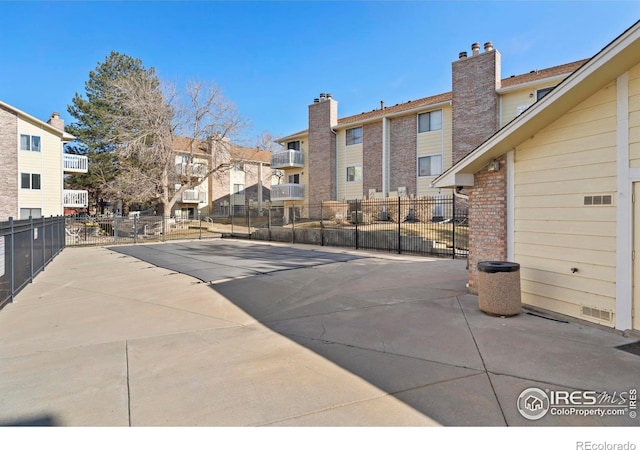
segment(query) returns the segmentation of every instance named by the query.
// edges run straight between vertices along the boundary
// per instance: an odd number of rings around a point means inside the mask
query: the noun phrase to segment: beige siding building
[[[479,44],[474,44],[470,55],[463,51],[451,65],[453,91],[389,106],[381,102],[378,109],[343,118],[338,118],[338,104],[331,94],[321,94],[309,107],[309,129],[278,139],[285,149],[272,155],[272,168],[284,171],[281,183],[272,195],[272,200],[283,201],[289,205],[306,205],[315,210],[325,200],[344,201],[369,198],[451,195],[451,188],[433,187],[432,182],[455,162],[465,156],[500,128],[521,114],[585,62],[585,60],[502,79],[500,75],[500,54],[489,41],[481,52]]]
[[[6,220],[10,217],[17,219],[37,218],[45,216],[55,216],[64,214],[66,210],[73,210],[87,207],[88,195],[87,191],[64,191],[64,173],[87,172],[87,158],[84,156],[64,154],[64,144],[75,138],[64,131],[64,124],[57,113],[53,113],[48,122],[44,122],[4,102],[0,102],[0,151],[4,162],[0,172],[0,221]]]
[[[640,282],[640,270],[635,251],[640,249],[640,211],[637,200],[640,189],[640,30],[640,21],[611,43],[535,104],[524,109],[501,130],[437,179],[434,184],[439,187],[465,186],[468,190],[470,206],[470,290],[477,291],[476,265],[478,261],[490,259],[510,260],[521,264],[522,301],[527,305],[623,330],[640,330]],[[503,108],[513,110],[526,96],[513,90],[513,101],[503,102]],[[488,215],[502,217],[498,224],[488,224],[473,218]],[[479,195],[491,186],[495,193],[492,199]],[[487,245],[487,236],[492,236],[493,245]]]
[[[272,174],[270,167],[271,153],[250,148],[242,147],[226,142],[214,142],[196,141],[182,137],[176,137],[174,142],[176,154],[175,158],[177,179],[192,178],[196,180],[196,184],[190,189],[184,191],[172,211],[172,215],[179,218],[195,219],[199,216],[203,217],[216,215],[221,216],[244,214],[244,208],[263,209],[270,196]],[[210,174],[211,168],[219,165],[220,169]],[[176,183],[175,190],[179,190],[181,185]]]

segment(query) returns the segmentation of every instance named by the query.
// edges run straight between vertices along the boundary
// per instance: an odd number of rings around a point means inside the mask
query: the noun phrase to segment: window
[[[300,141],[292,141],[287,143],[287,149],[289,150],[293,150],[300,151]]]
[[[33,219],[37,219],[42,217],[41,208],[20,208],[19,217],[20,215],[20,220],[25,220],[30,218],[28,217],[32,217]]]
[[[432,155],[418,158],[418,176],[436,176],[442,174],[442,155]]]
[[[358,127],[358,128],[347,129],[346,132],[346,145],[350,145],[361,144],[363,141],[363,131],[362,127]]]
[[[37,190],[41,189],[41,178],[40,174],[21,173],[21,189],[35,189]]]
[[[420,114],[418,116],[418,132],[420,133],[443,129],[442,128],[442,110],[438,110]]]
[[[234,184],[233,187],[233,193],[236,194],[244,194],[244,184]]]
[[[291,184],[300,184],[300,174],[294,174],[288,176],[288,183]]]
[[[20,136],[20,150],[39,152],[41,151],[41,138],[38,136],[33,136],[22,134]]]
[[[536,101],[540,100],[542,98],[550,92],[553,88],[554,87],[550,87],[548,88],[540,89],[536,91]]]
[[[357,182],[362,181],[362,166],[348,166],[346,169],[346,181],[349,182]]]

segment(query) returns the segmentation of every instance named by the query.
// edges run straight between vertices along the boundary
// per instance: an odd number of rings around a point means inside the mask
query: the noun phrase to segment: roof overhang
[[[37,123],[41,127],[45,129],[53,134],[60,136],[61,140],[65,142],[70,142],[76,139],[74,136],[47,123],[29,114],[2,101],[0,101],[0,106],[16,114],[16,115],[24,120]]]
[[[432,182],[432,186],[440,188],[473,185],[473,178],[459,176],[464,174],[472,175],[483,168],[491,161],[512,150],[561,117],[574,107],[594,94],[604,86],[616,80],[619,75],[627,71],[640,62],[640,20],[627,30],[562,82],[548,94],[526,110]]]

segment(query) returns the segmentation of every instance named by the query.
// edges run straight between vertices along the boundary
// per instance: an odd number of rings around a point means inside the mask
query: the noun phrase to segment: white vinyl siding
[[[19,189],[18,208],[39,208],[43,216],[62,215],[64,211],[62,205],[63,176],[62,161],[63,148],[60,136],[51,132],[42,126],[18,117],[18,135],[39,136],[40,151],[18,151],[18,173],[41,174],[41,189]],[[33,145],[33,138],[29,142]]]
[[[615,202],[616,182],[616,97],[615,83],[607,86],[517,148],[515,154],[515,203],[514,207],[515,229],[514,253],[516,262],[521,264],[522,302],[581,318],[581,305],[611,311],[615,310],[616,218]],[[584,205],[584,196],[612,195],[613,205]],[[578,272],[572,273],[571,268],[577,268]]]
[[[419,171],[419,159],[424,156],[441,155],[442,172],[451,167],[452,163],[452,112],[451,107],[447,106],[442,109],[442,125],[440,130],[424,133],[417,133],[417,165],[418,169],[416,174],[417,180],[417,195],[421,196],[428,195],[450,195],[449,190],[438,189],[429,187],[429,184],[433,181],[434,177],[428,177],[420,176]]]
[[[363,184],[362,180],[358,181],[346,182],[347,167],[352,166],[363,166],[363,144],[346,145],[346,130],[339,130],[337,137],[337,159],[336,163],[337,169],[337,199],[341,200],[360,199],[363,197]]]
[[[552,88],[559,83],[557,81],[552,83],[547,82],[517,90],[510,91],[501,95],[501,111],[500,126],[502,127],[519,115],[530,106],[536,102],[538,92],[550,88]]]
[[[637,65],[629,71],[629,141],[630,163],[630,167],[635,168],[640,168],[640,65]]]

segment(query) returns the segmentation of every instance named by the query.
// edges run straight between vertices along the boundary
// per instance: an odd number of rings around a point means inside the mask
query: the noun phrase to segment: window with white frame
[[[363,130],[361,126],[356,128],[346,129],[346,146],[350,145],[361,144],[363,141]]]
[[[300,142],[299,140],[297,141],[291,141],[287,143],[287,149],[289,150],[293,150],[300,151],[301,145],[300,147]]]
[[[422,177],[435,176],[439,176],[442,172],[442,154],[437,154],[435,155],[431,155],[418,158],[418,176]]]
[[[33,217],[31,218],[36,219],[43,217],[42,216],[41,208],[20,208],[20,210],[19,214],[20,220],[25,220],[30,218],[28,217]]]
[[[432,112],[423,113],[418,115],[418,132],[421,133],[442,129],[442,110],[430,111]]]
[[[362,181],[362,176],[363,172],[362,170],[362,166],[358,165],[354,165],[350,166],[346,166],[346,181],[349,182],[358,182]]]
[[[555,87],[551,87],[547,88],[539,89],[536,91],[536,101],[540,100],[542,98],[550,92]]]
[[[21,189],[30,189],[37,190],[41,189],[41,175],[33,173],[21,173]]]
[[[21,134],[20,137],[20,150],[39,152],[41,151],[41,140],[40,136],[36,136]]]

